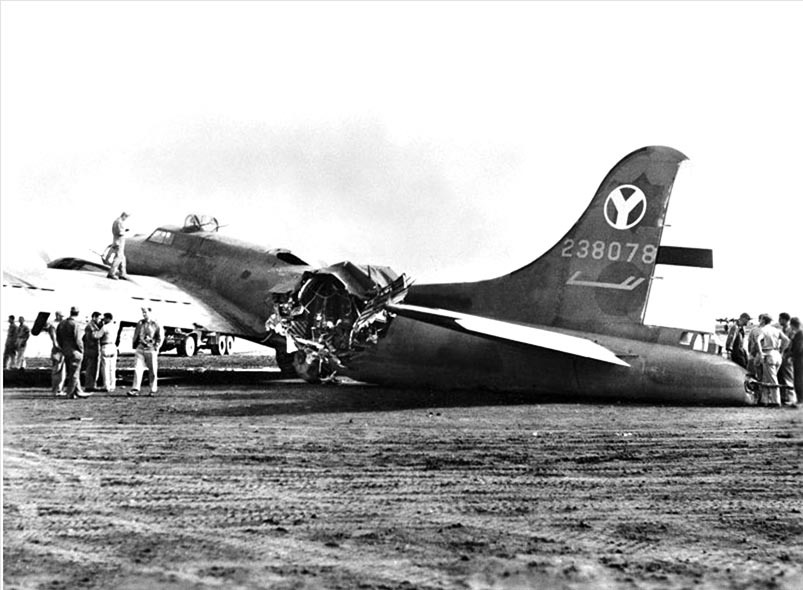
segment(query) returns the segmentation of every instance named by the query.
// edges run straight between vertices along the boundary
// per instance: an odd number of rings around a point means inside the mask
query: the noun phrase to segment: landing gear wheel
[[[307,354],[300,350],[295,353],[293,360],[293,366],[297,375],[309,383],[316,384],[320,383],[320,365],[319,356],[313,353]]]
[[[178,346],[178,351],[181,356],[186,357],[192,357],[196,354],[197,350],[197,344],[195,336],[191,334],[189,335],[180,342]]]
[[[234,342],[234,338],[230,336],[226,336],[225,338],[226,350],[224,354],[229,355],[231,354]]]
[[[222,335],[217,337],[216,341],[211,345],[211,350],[213,355],[218,356],[228,354],[227,337]]]
[[[289,378],[294,378],[298,377],[294,364],[295,353],[293,352],[289,353],[276,350],[275,356],[276,362],[280,370],[282,377]]]

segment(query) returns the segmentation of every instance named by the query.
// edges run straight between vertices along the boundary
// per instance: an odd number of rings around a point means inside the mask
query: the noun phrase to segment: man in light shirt
[[[102,391],[111,392],[115,391],[116,381],[117,349],[115,338],[115,333],[113,327],[113,315],[107,312],[103,314],[103,318],[102,323],[94,335],[98,342],[100,350],[99,385]]]
[[[762,376],[761,381],[766,385],[762,385],[762,394],[759,400],[759,404],[780,407],[781,401],[778,372],[782,359],[782,352],[789,344],[789,338],[778,328],[771,325],[772,319],[768,314],[761,314],[760,319],[760,333],[758,340],[762,362]]]
[[[144,371],[146,366],[149,374],[150,391],[149,395],[154,396],[157,392],[158,353],[163,341],[163,333],[160,325],[151,318],[151,308],[143,306],[142,311],[143,319],[139,321],[136,327],[133,339],[135,351],[134,383],[132,389],[126,394],[131,397],[138,397]]]
[[[66,375],[64,356],[56,337],[56,331],[58,326],[63,320],[63,316],[60,311],[56,311],[54,315],[54,319],[46,324],[45,330],[51,340],[51,389],[53,394],[57,397],[67,396],[64,390]]]

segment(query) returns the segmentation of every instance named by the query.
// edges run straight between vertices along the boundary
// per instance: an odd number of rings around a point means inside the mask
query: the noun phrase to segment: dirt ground
[[[4,583],[6,588],[180,589],[231,588],[489,588],[803,588],[802,410],[537,403],[524,396],[396,391],[354,384],[326,387],[258,378],[247,384],[210,386],[167,380],[155,398],[103,394],[77,402],[53,398],[42,388],[6,388],[3,392]]]

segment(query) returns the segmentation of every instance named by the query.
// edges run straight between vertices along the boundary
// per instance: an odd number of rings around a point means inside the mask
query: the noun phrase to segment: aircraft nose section
[[[745,388],[746,370],[734,362],[719,356],[712,356],[708,359],[709,385],[720,402],[726,403],[749,404],[755,403],[753,396]]]

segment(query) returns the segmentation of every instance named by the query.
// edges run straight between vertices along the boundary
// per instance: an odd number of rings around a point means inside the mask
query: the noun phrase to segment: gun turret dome
[[[217,232],[221,226],[215,217],[204,215],[191,214],[186,216],[182,230],[184,233],[191,233],[199,231],[210,231]]]

